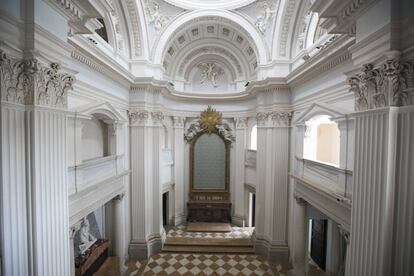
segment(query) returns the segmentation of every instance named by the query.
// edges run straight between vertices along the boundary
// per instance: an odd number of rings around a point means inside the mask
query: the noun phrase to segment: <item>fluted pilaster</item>
[[[160,251],[162,247],[163,236],[161,194],[160,171],[161,137],[163,114],[158,112],[143,110],[135,110],[129,112],[130,121],[131,165],[131,207],[132,239],[129,252],[130,256],[144,259],[151,255]]]
[[[8,134],[8,138],[2,134],[2,146],[3,159],[9,162],[9,167],[5,168],[3,163],[2,171],[4,176],[13,177],[12,181],[3,182],[3,191],[7,191],[9,199],[5,200],[3,204],[3,217],[8,219],[13,215],[15,221],[10,221],[3,225],[4,241],[15,243],[3,251],[6,275],[38,275],[70,275],[70,269],[68,221],[69,220],[68,207],[66,148],[66,119],[67,91],[71,89],[74,81],[74,77],[61,71],[60,65],[56,62],[46,65],[39,62],[34,58],[29,58],[22,60],[8,57],[4,52],[0,50],[1,97],[2,101],[2,115],[6,115],[2,121],[2,133]],[[12,119],[16,121],[12,124],[10,123]],[[21,202],[18,207],[14,204]]]
[[[174,221],[175,225],[183,224],[186,220],[185,209],[185,200],[186,198],[185,191],[184,166],[185,168],[184,159],[185,148],[184,133],[184,127],[185,117],[173,117],[174,141],[174,180],[175,186],[174,185],[175,195],[175,201],[174,199],[175,207]]]
[[[256,241],[255,247],[257,252],[268,256],[271,261],[285,262],[288,258],[287,237],[286,227],[287,221],[288,166],[289,138],[289,131],[291,114],[287,112],[272,112],[268,113],[257,113],[258,128],[257,159],[256,167],[257,175],[256,194],[257,198],[256,215],[257,222],[255,231]]]

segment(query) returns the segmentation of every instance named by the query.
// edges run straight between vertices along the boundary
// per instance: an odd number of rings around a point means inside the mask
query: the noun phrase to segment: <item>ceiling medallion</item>
[[[208,133],[212,133],[216,128],[216,126],[221,124],[222,118],[222,114],[214,109],[209,105],[205,111],[201,112],[200,117],[200,123],[201,129],[208,132]]]

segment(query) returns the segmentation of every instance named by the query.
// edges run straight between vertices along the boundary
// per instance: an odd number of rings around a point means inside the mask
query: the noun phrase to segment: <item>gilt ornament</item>
[[[201,129],[209,133],[211,133],[216,130],[216,126],[221,124],[222,118],[222,114],[214,109],[210,106],[208,106],[207,109],[200,114],[200,123]]]

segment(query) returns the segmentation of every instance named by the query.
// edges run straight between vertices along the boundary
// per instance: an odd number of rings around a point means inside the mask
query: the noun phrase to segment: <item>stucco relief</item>
[[[229,58],[234,64],[239,74],[242,74],[242,68],[239,62],[235,56],[233,54],[226,50],[222,48],[216,47],[203,47],[192,52],[188,55],[185,58],[180,65],[178,73],[182,76],[185,66],[196,56],[202,54],[213,54],[215,53],[222,54]]]
[[[48,66],[41,65],[36,59],[30,59],[18,60],[8,58],[4,52],[0,50],[0,67],[2,99],[4,101],[28,105],[34,104],[40,106],[44,106],[56,108],[67,108],[67,92],[72,89],[72,86],[75,80],[74,76],[60,72],[61,68],[58,63],[52,63]]]
[[[215,87],[217,87],[217,81],[220,76],[224,74],[224,71],[214,63],[202,63],[198,65],[198,67],[201,71],[201,79],[200,84],[206,83],[210,83]]]
[[[272,5],[267,2],[262,2],[261,5],[262,11],[260,15],[256,18],[255,25],[259,32],[263,35],[265,34],[271,23],[277,11]]]
[[[414,62],[410,61],[402,62],[396,59],[389,59],[380,66],[375,68],[372,64],[363,65],[361,72],[350,78],[349,78],[348,82],[350,86],[350,91],[354,93],[355,97],[355,107],[356,111],[379,108],[387,106],[401,106],[414,104],[414,94],[409,92],[409,88],[413,88],[414,74]]]
[[[163,14],[163,13],[160,6],[157,2],[149,2],[148,4],[147,2],[146,12],[148,16],[150,25],[151,24],[153,24],[157,32],[159,32],[167,25],[170,20],[170,17]]]

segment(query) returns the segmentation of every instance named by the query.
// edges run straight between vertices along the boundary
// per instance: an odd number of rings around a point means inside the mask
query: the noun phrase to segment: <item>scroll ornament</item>
[[[390,106],[397,106],[414,105],[414,96],[411,92],[414,87],[414,61],[401,62],[396,59],[391,59],[382,64],[382,66],[376,68],[371,64],[363,65],[361,72],[350,78],[349,78],[348,82],[350,86],[350,91],[354,93],[355,97],[355,110],[360,111]]]

